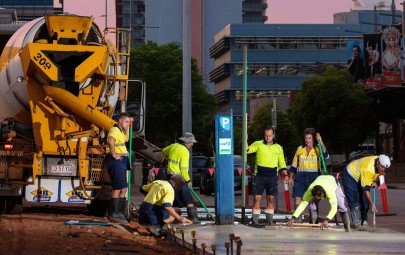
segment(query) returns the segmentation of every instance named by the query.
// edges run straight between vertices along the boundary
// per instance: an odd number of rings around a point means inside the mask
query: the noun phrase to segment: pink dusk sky
[[[333,14],[340,12],[349,12],[354,5],[352,0],[267,0],[268,6],[267,12],[268,18],[267,23],[296,24],[324,24],[333,23]],[[66,0],[64,11],[79,15],[86,15],[93,16],[96,22],[103,31],[105,24],[105,14],[106,10],[105,6],[107,1],[107,22],[109,27],[115,27],[115,21],[113,18],[113,14],[115,11],[115,0]],[[402,10],[402,1],[395,0],[397,10]],[[366,2],[374,2],[377,0],[359,0]],[[54,0],[55,5],[60,1]],[[385,0],[390,4],[392,1]]]
[[[276,24],[274,23],[285,24],[329,24],[333,23],[333,14],[341,12],[349,12],[354,5],[352,0],[267,0],[268,6],[267,13],[268,19],[267,23]],[[400,5],[401,1],[395,0],[397,10],[402,10],[402,5]],[[370,0],[363,0],[363,2],[375,2]]]
[[[107,27],[116,27],[115,12],[115,0],[64,0],[64,12],[67,12],[73,14],[85,16],[92,16],[102,31],[104,30],[106,21],[105,17],[106,13],[106,2],[107,4]],[[54,0],[54,4],[58,5],[59,0]]]

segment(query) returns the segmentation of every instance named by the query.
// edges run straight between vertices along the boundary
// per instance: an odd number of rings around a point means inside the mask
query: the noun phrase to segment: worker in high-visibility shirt
[[[184,183],[184,179],[181,174],[175,174],[171,176],[170,181],[158,180],[142,186],[140,191],[147,193],[139,209],[139,223],[144,224],[150,224],[149,229],[153,235],[157,236],[161,235],[162,227],[165,223],[170,223],[176,220],[181,223],[186,223],[190,221],[186,218],[179,215],[179,214],[173,206],[173,203],[175,194],[175,190],[179,190]]]
[[[293,185],[293,192],[292,197],[294,197],[294,203],[295,209],[299,206],[302,196],[309,186],[320,174],[321,164],[320,153],[319,149],[316,145],[316,140],[321,143],[322,151],[325,159],[329,158],[329,155],[325,146],[319,133],[315,134],[315,130],[312,128],[306,128],[304,131],[304,145],[298,147],[294,156],[292,164],[289,170],[290,174],[290,180],[289,178],[290,185]],[[310,223],[317,223],[318,215],[317,202],[310,204],[309,208],[310,216]],[[299,216],[299,221],[302,219]]]
[[[252,192],[254,196],[254,201],[252,215],[252,219],[253,225],[259,225],[260,207],[260,202],[262,194],[266,189],[267,207],[265,210],[267,225],[273,225],[274,205],[275,196],[278,194],[278,171],[282,172],[286,177],[285,181],[288,181],[288,174],[284,157],[284,153],[282,147],[274,141],[275,133],[272,127],[268,126],[264,131],[264,139],[257,141],[248,146],[247,154],[256,153],[256,166],[254,172],[253,188]]]
[[[124,224],[128,223],[124,214],[126,201],[127,189],[126,171],[130,169],[129,159],[128,151],[125,144],[129,138],[129,134],[130,124],[133,119],[128,113],[124,112],[118,116],[117,124],[112,127],[109,132],[107,138],[107,153],[105,166],[112,182],[112,189],[110,202],[109,219],[115,222]]]
[[[182,137],[178,138],[181,143],[175,143],[168,146],[163,149],[163,153],[165,157],[168,161],[167,171],[168,179],[174,174],[181,174],[184,178],[185,182],[179,190],[175,192],[175,196],[174,205],[177,207],[187,207],[188,218],[194,223],[199,223],[197,211],[194,205],[194,200],[191,193],[189,187],[192,187],[192,183],[189,176],[189,166],[190,154],[189,149],[194,145],[192,144],[197,143],[193,134],[188,132],[185,132]]]
[[[379,175],[383,175],[386,169],[390,167],[391,163],[389,157],[385,155],[380,155],[378,156],[367,156],[351,162],[345,168],[342,173],[342,181],[349,208],[351,212],[352,220],[354,227],[359,227],[360,225],[367,225],[367,214],[370,207],[373,212],[377,210],[372,200],[370,189],[377,186],[377,179]]]
[[[327,199],[330,205],[330,210],[326,217],[323,221],[321,225],[323,227],[328,227],[329,222],[335,215],[338,209],[340,214],[345,228],[348,233],[350,230],[350,222],[349,217],[347,212],[348,210],[345,205],[344,195],[340,185],[336,178],[331,175],[323,175],[318,177],[312,183],[306,191],[300,204],[294,212],[291,219],[287,224],[291,226],[300,215],[303,212],[310,202],[315,200],[318,201],[322,199]]]

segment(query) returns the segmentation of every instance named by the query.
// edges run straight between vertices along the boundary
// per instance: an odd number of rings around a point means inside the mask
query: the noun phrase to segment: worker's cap
[[[380,165],[386,168],[389,168],[391,163],[390,160],[390,158],[388,156],[384,155],[380,155],[379,157],[379,161]]]
[[[185,132],[182,137],[179,138],[179,140],[180,140],[187,144],[192,143],[197,143],[193,134],[188,132]]]

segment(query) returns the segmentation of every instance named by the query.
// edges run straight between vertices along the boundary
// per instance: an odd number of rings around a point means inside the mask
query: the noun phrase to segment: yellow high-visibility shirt
[[[322,187],[325,191],[326,198],[330,204],[330,211],[326,217],[330,220],[334,217],[337,211],[337,206],[338,208],[337,201],[336,190],[338,185],[337,185],[335,177],[328,175],[321,175],[316,178],[310,185],[305,193],[304,192],[303,198],[300,204],[293,214],[294,217],[298,217],[302,213],[313,198],[312,194],[311,192],[314,186],[318,185]]]
[[[167,172],[168,174],[172,174],[181,173],[187,183],[188,182],[190,181],[189,172],[189,164],[190,154],[188,148],[182,144],[178,143],[175,143],[168,146],[163,149],[163,152],[165,156],[168,160],[168,165]]]
[[[159,180],[157,180],[153,182],[142,186],[142,189],[147,192],[148,192],[143,201],[154,205],[166,207],[168,206],[172,206],[174,201],[175,193],[173,188],[171,184],[167,181]]]
[[[126,135],[119,127],[115,126],[114,127],[110,129],[107,139],[110,137],[112,137],[116,140],[115,141],[114,147],[115,153],[122,155],[127,155],[128,153],[128,151],[126,147],[125,142],[127,140],[127,136]],[[110,151],[110,149],[108,145],[107,147],[107,153],[111,152]]]
[[[347,167],[349,173],[352,177],[358,181],[360,180],[361,186],[363,187],[367,186],[371,186],[372,182],[380,175],[377,173],[375,173],[375,160],[379,157],[377,156],[367,156],[349,163]]]
[[[279,167],[279,169],[285,169],[286,165],[285,161],[284,154],[282,147],[278,144],[267,145],[264,140],[259,140],[261,141],[256,141],[249,146],[247,153],[250,154],[256,152],[256,166],[254,172],[256,176],[257,170],[257,166],[267,167],[270,168],[274,168]]]
[[[297,169],[297,172],[318,172],[321,163],[319,159],[319,148],[315,147],[313,147],[310,151],[308,155],[307,156],[306,147],[304,146],[299,146],[297,149],[295,154],[293,160],[291,167]]]

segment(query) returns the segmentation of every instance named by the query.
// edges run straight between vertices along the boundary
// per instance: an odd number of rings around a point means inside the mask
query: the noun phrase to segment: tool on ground
[[[320,157],[321,159],[324,172],[325,176],[327,173],[326,166],[323,153],[322,146],[319,140],[318,142],[318,146],[320,154]]]
[[[206,206],[197,194],[192,187],[189,187],[189,188],[192,193],[200,203],[203,207],[207,213],[207,216],[211,218],[213,220],[215,220],[213,216],[210,212]]]
[[[321,224],[320,223],[316,224],[306,223],[293,223],[292,226],[299,227],[321,227]]]
[[[374,210],[373,213],[373,226],[375,229],[376,225],[376,210]],[[376,207],[376,189],[374,186],[373,191],[373,202]]]
[[[66,225],[87,225],[104,226],[111,226],[111,223],[107,222],[99,222],[83,221],[77,221],[71,220],[63,223]]]

